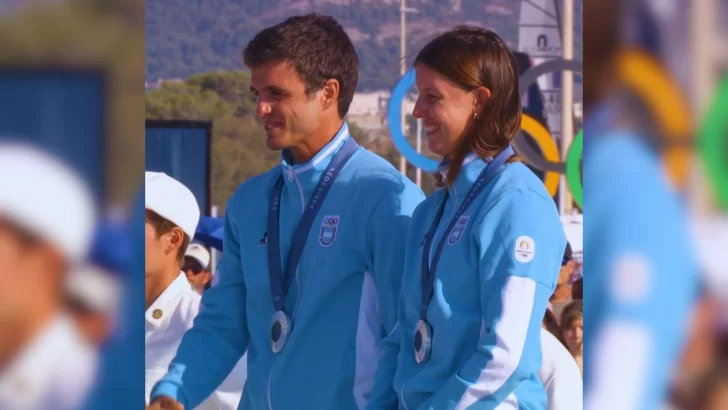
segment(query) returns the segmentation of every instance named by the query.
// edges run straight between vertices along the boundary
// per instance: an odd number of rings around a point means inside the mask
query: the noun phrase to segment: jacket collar
[[[464,198],[468,191],[481,173],[488,165],[492,160],[491,156],[484,160],[474,153],[470,153],[464,158],[462,167],[455,181],[448,189],[448,193],[453,199],[457,203]],[[449,158],[446,158],[439,164],[438,171],[444,183],[446,180],[447,174],[449,167]]]
[[[282,151],[281,158],[281,171],[283,174],[285,182],[290,188],[307,193],[312,191],[318,183],[320,177],[334,156],[350,137],[348,126],[345,122],[333,139],[320,150],[312,159],[305,163],[301,164],[292,164],[290,154],[287,149]]]
[[[171,283],[145,312],[145,320],[155,328],[157,328],[174,312],[179,302],[180,297],[184,292],[193,291],[184,273],[180,272],[176,279]]]

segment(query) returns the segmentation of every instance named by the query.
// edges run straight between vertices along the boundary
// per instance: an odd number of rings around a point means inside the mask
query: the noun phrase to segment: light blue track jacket
[[[554,290],[564,252],[566,241],[554,201],[549,196],[542,182],[522,163],[513,163],[503,166],[466,211],[452,231],[444,232],[474,182],[488,163],[472,154],[466,158],[462,170],[449,191],[449,198],[434,238],[429,258],[431,262],[440,237],[447,237],[436,272],[433,296],[427,312],[427,318],[432,327],[432,351],[428,361],[418,364],[414,357],[413,337],[421,306],[421,263],[424,240],[444,197],[444,190],[437,191],[421,204],[414,213],[407,245],[397,330],[386,338],[385,348],[390,358],[398,351],[394,385],[387,391],[378,383],[387,384],[385,378],[378,380],[376,390],[384,393],[373,398],[369,409],[435,410],[546,409],[546,394],[537,374],[541,364],[540,327],[549,298]],[[499,407],[503,402],[510,403],[515,407]]]
[[[205,399],[226,377],[247,348],[248,352],[248,377],[239,408],[246,410],[351,410],[364,408],[370,395],[381,351],[381,340],[395,327],[397,298],[399,293],[404,260],[404,246],[413,210],[424,198],[422,191],[383,159],[360,147],[344,167],[330,190],[312,226],[294,279],[285,299],[285,310],[293,322],[292,331],[283,350],[276,354],[271,351],[271,319],[275,311],[270,290],[267,256],[267,216],[271,191],[282,172],[286,179],[281,198],[280,223],[282,265],[285,269],[294,230],[327,164],[350,136],[345,123],[333,140],[308,163],[290,166],[285,152],[281,165],[242,184],[228,203],[224,228],[224,252],[218,268],[219,284],[205,293],[202,299],[203,308],[184,337],[168,373],[153,389],[152,398],[162,395],[172,396],[190,410]],[[324,233],[324,220],[336,220],[333,236],[330,224]]]
[[[630,130],[619,130],[603,118],[609,115],[609,107],[601,106],[588,118],[584,128],[584,185],[585,211],[584,240],[585,266],[584,355],[588,364],[584,369],[584,409],[656,410],[662,408],[679,354],[686,340],[691,310],[698,296],[699,274],[691,247],[687,211],[671,185],[657,151],[648,145],[646,137]]]

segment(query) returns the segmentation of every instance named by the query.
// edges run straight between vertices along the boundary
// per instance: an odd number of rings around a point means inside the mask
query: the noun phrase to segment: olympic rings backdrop
[[[635,50],[625,50],[619,61],[619,75],[624,85],[646,104],[661,133],[667,140],[662,155],[668,174],[675,185],[680,189],[687,183],[690,169],[690,155],[694,147],[691,138],[695,130],[688,103],[678,86],[658,60],[646,52]],[[581,169],[581,161],[583,149],[583,130],[578,130],[563,162],[553,137],[546,126],[525,112],[522,117],[522,129],[513,141],[514,150],[531,166],[544,172],[544,183],[550,195],[555,196],[559,185],[560,175],[565,173],[568,187],[578,206],[583,208],[583,191]],[[697,150],[700,155],[718,204],[724,210],[728,210],[728,75],[721,82],[713,101],[697,131]],[[416,73],[413,68],[400,78],[392,92],[388,107],[388,123],[393,142],[398,151],[414,166],[428,172],[436,171],[438,162],[416,152],[404,135],[401,124],[401,102],[415,83]],[[575,60],[554,59],[530,68],[519,78],[519,88],[524,95],[540,75],[552,72],[567,71],[582,73],[582,63]],[[534,141],[541,152],[534,150],[528,143],[528,136]]]

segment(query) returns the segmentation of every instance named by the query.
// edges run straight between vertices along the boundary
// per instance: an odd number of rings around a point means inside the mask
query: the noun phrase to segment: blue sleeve
[[[377,366],[374,383],[367,407],[370,410],[388,410],[397,408],[398,400],[393,384],[399,350],[398,302],[402,276],[404,269],[406,243],[412,214],[424,197],[422,193],[416,186],[408,184],[401,193],[387,195],[379,201],[371,218],[369,228],[369,237],[374,277],[376,284],[384,337],[381,342],[382,354]]]
[[[204,401],[219,386],[232,370],[247,348],[249,337],[246,316],[246,287],[244,281],[240,256],[239,231],[233,215],[233,200],[231,199],[228,206],[224,224],[224,245],[222,257],[217,267],[219,283],[205,292],[202,298],[200,311],[193,323],[193,327],[183,336],[175,358],[171,363],[168,372],[153,388],[150,397],[150,401],[159,396],[169,396],[183,404],[185,409],[192,409]]]
[[[541,366],[541,352],[540,333],[542,320],[557,279],[566,243],[565,236],[553,200],[529,191],[511,191],[493,205],[473,228],[472,232],[480,260],[479,271],[482,322],[481,335],[476,351],[460,370],[449,379],[420,409],[443,410],[464,409],[478,402],[478,409],[496,409],[503,403],[520,383],[536,375]]]

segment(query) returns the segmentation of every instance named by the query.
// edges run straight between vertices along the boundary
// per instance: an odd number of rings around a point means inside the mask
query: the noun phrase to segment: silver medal
[[[275,312],[272,318],[271,331],[270,335],[271,337],[271,347],[273,352],[277,353],[281,351],[285,345],[291,329],[291,324],[289,319],[285,312],[279,310]]]
[[[424,320],[418,320],[415,329],[413,341],[416,363],[422,363],[428,360],[430,355],[432,331],[428,322]]]

